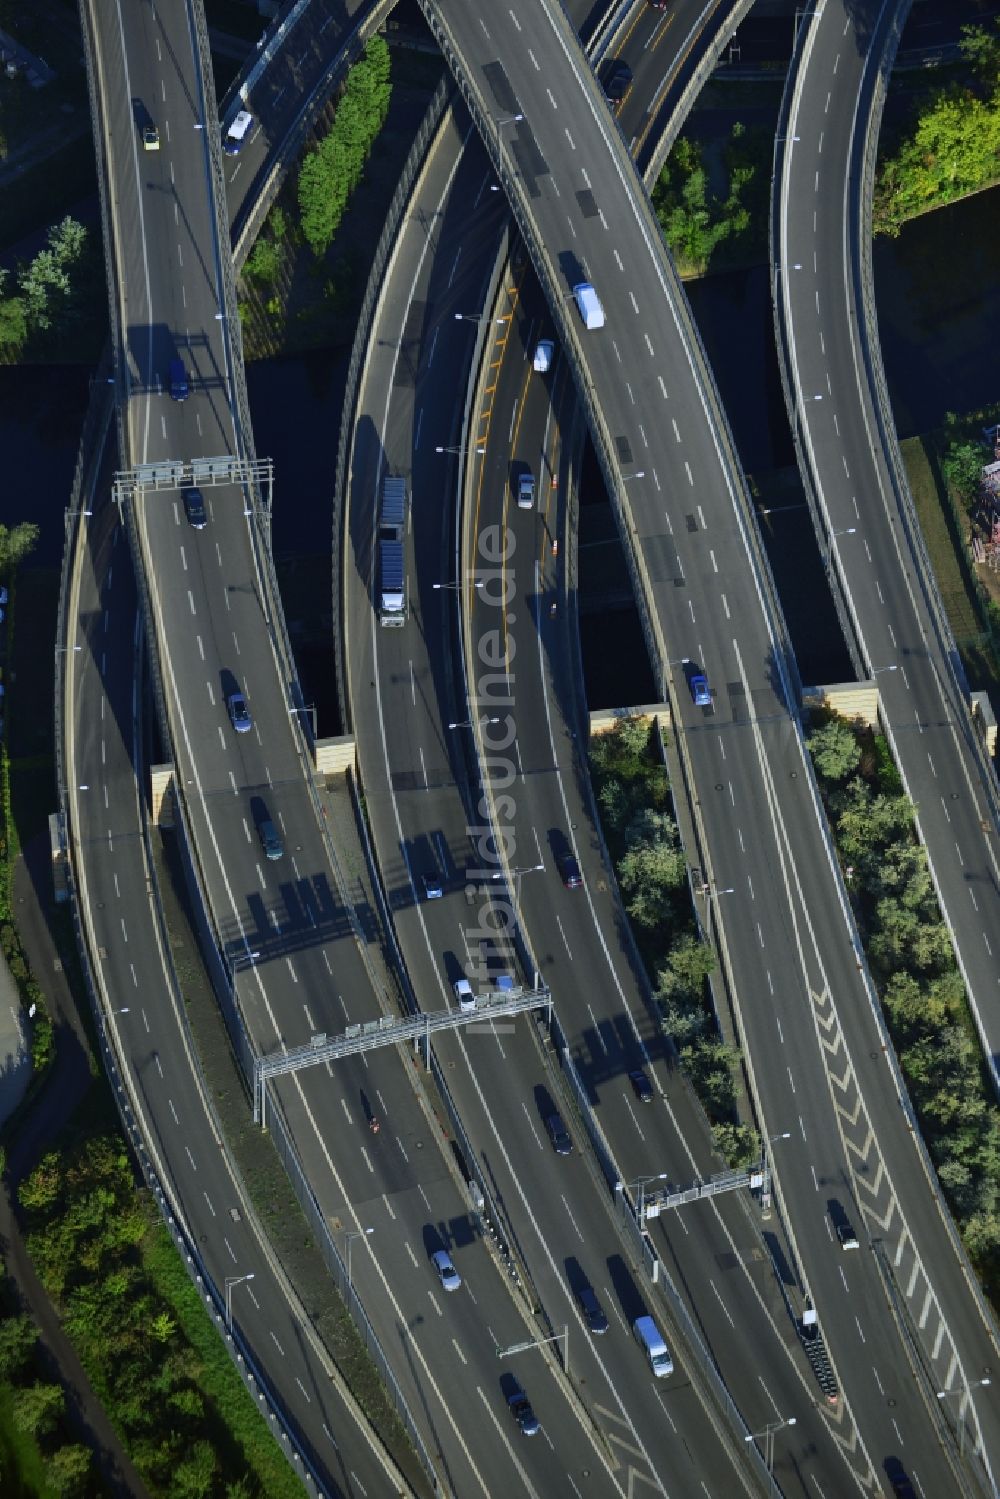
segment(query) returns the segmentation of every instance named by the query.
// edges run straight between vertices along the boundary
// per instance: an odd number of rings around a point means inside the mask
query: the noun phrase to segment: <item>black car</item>
[[[560,865],[563,882],[567,889],[576,889],[581,887],[583,883],[582,875],[577,860],[572,855],[566,854],[561,860]]]
[[[891,1457],[886,1459],[883,1465],[894,1495],[898,1499],[916,1499],[915,1492],[911,1481],[904,1468],[902,1462],[897,1458]]]
[[[194,529],[202,529],[206,526],[207,520],[206,510],[202,493],[197,487],[185,487],[182,491],[182,499],[187,520]]]
[[[576,1292],[576,1297],[590,1332],[595,1335],[602,1335],[608,1330],[608,1320],[594,1291],[588,1284],[579,1288]]]
[[[649,1103],[653,1101],[653,1090],[651,1082],[644,1070],[640,1068],[629,1072],[628,1077],[636,1097],[640,1102]]]
[[[569,1155],[572,1151],[572,1140],[559,1114],[555,1112],[545,1120],[545,1125],[555,1152],[561,1155]]]
[[[631,67],[621,58],[611,60],[600,69],[599,77],[607,103],[617,111],[622,107],[632,87],[633,77]]]
[[[507,1398],[508,1406],[522,1433],[526,1436],[536,1435],[540,1429],[540,1424],[525,1393],[519,1386],[515,1386],[514,1390]]]

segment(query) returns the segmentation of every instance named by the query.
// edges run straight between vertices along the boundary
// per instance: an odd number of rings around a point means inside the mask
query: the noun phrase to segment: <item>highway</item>
[[[235,975],[242,1012],[259,1050],[293,1045],[377,1014],[369,950],[357,936],[362,916],[344,907],[293,717],[294,687],[284,683],[280,652],[240,490],[223,484],[205,489],[205,530],[189,526],[176,493],[139,491],[134,519],[147,575],[175,762],[215,928]],[[462,1396],[475,1376],[489,1410],[504,1413],[493,1335],[511,1344],[524,1336],[523,1321],[487,1248],[469,1229],[469,1209],[401,1059],[391,1050],[341,1065],[331,1079],[324,1068],[279,1085],[269,1107],[287,1120],[332,1238],[361,1237],[353,1252],[353,1280],[398,1371],[399,1381],[440,1477],[453,1493],[490,1492],[490,1476],[524,1460],[514,1449],[510,1421],[485,1420],[473,1450],[463,1430]],[[132,395],[127,412],[128,456],[134,463],[239,451],[248,434],[239,431],[230,376],[233,351],[215,313],[225,304],[209,200],[206,142],[197,104],[204,83],[195,72],[183,17],[166,20],[137,5],[124,7],[98,34],[112,173],[116,270],[126,309]],[[580,1448],[558,1382],[535,1396],[549,1439],[530,1448],[540,1489],[551,1485]],[[428,1256],[433,1248],[453,1246],[468,1290],[450,1298],[436,1295]],[[161,153],[139,153],[129,100],[158,101]],[[264,859],[255,834],[261,802],[282,832],[286,861],[277,872]],[[186,401],[170,401],[163,375],[176,350],[183,350],[192,389]],[[253,727],[238,734],[225,705],[235,690],[245,692]],[[364,1125],[373,1111],[384,1129],[373,1143]],[[447,1342],[438,1333],[438,1317],[450,1328]]]
[[[372,334],[356,443],[345,609],[350,637],[347,648],[366,801],[407,965],[426,1004],[443,1003],[468,961],[468,912],[458,887],[439,902],[417,906],[425,859],[443,862],[456,888],[472,858],[461,797],[468,729],[443,730],[471,713],[459,691],[458,639],[451,639],[452,595],[435,586],[454,577],[451,509],[427,513],[427,494],[454,490],[456,471],[434,448],[458,441],[454,373],[466,363],[475,335],[469,319],[491,316],[483,291],[496,241],[486,175],[462,161],[455,178],[468,184],[440,202],[429,188],[409,216],[434,225],[435,273],[422,266],[428,245],[419,233],[404,235]],[[680,1077],[658,1068],[665,1122],[638,1116],[625,1075],[649,1045],[660,1054],[632,951],[623,940],[620,909],[601,865],[598,835],[569,734],[580,729],[569,630],[548,625],[551,536],[565,536],[564,516],[520,516],[511,502],[512,476],[530,462],[546,502],[550,475],[566,480],[558,460],[559,420],[549,413],[545,382],[529,373],[541,308],[524,306],[521,274],[513,325],[504,324],[486,358],[492,373],[483,403],[500,421],[474,416],[468,440],[490,445],[481,472],[479,534],[498,525],[518,541],[509,585],[525,603],[508,636],[518,665],[509,685],[517,716],[517,859],[525,867],[523,911],[543,976],[554,973],[557,1010],[597,1107],[600,1123],[630,1181],[664,1172],[679,1182],[717,1171],[701,1117]],[[673,1276],[686,1289],[697,1325],[751,1429],[796,1411],[798,1430],[783,1435],[779,1479],[814,1472],[822,1488],[857,1444],[849,1413],[835,1413],[828,1427],[814,1380],[799,1351],[765,1243],[745,1206],[734,1197],[705,1203],[674,1244],[661,1240]],[[449,1063],[451,1087],[488,1170],[493,1170],[553,1322],[577,1271],[553,1277],[566,1218],[558,1208],[545,1234],[543,1203],[561,1193],[559,1162],[551,1162],[532,1095],[540,1061],[533,1045],[504,1038],[501,1071],[477,1061],[483,1044],[474,1032]],[[379,467],[412,475],[414,618],[403,631],[377,629],[373,620],[372,529]],[[574,836],[588,877],[584,894],[564,892],[554,865],[554,850]],[[592,1247],[608,1239],[605,1204],[573,1205],[573,1218]],[[549,1171],[530,1194],[505,1164],[534,1158]],[[496,626],[495,610],[476,604],[483,633]],[[556,384],[569,396],[563,365]],[[717,1282],[710,1266],[730,1268]],[[601,1287],[615,1301],[612,1281]]]
[[[143,740],[136,718],[142,702],[141,652],[131,561],[122,533],[113,527],[114,511],[89,500],[99,515],[81,544],[87,549],[79,597],[70,601],[70,616],[79,620],[80,640],[64,657],[68,690],[65,710],[71,805],[70,827],[90,957],[98,987],[106,995],[125,1092],[155,1172],[220,1295],[225,1278],[249,1273],[254,1279],[234,1289],[235,1311],[243,1344],[291,1422],[319,1484],[332,1494],[381,1491],[388,1475],[365,1420],[332,1386],[330,1361],[256,1223],[207,1104],[155,903],[157,892],[144,843],[149,771],[139,750]],[[276,111],[280,102],[265,73],[251,101],[272,140],[280,141],[287,122]],[[239,208],[249,177],[234,181],[230,202]],[[325,29],[319,3],[310,6],[303,20]],[[298,53],[298,75],[303,85],[313,84]],[[301,36],[292,28],[285,43],[298,49]],[[388,1480],[394,1488],[403,1481],[393,1472]],[[256,136],[250,153],[265,144]]]
[[[235,946],[247,939],[266,954],[242,979],[244,1004],[255,1009],[255,1030],[262,1043],[302,1040],[327,1022],[326,1015],[299,1014],[293,985],[302,982],[321,994],[329,981],[318,965],[326,946],[303,931],[313,913],[336,961],[338,983],[353,997],[371,988],[357,953],[344,957],[352,942],[343,912],[337,913],[326,854],[316,830],[314,802],[305,782],[302,745],[289,722],[289,701],[258,678],[244,681],[259,732],[249,750],[230,737],[220,699],[236,654],[260,663],[273,659],[274,641],[254,590],[258,585],[240,492],[217,489],[209,497],[216,558],[194,551],[195,538],[178,539],[183,522],[162,503],[144,507],[140,518],[147,554],[158,559],[154,607],[172,629],[161,632],[168,700],[179,729],[179,758],[219,928]],[[202,253],[211,240],[211,217],[197,214],[199,171],[196,152],[177,150],[178,179],[170,156],[170,188],[162,174],[169,152],[155,162],[140,161],[154,194],[159,188],[183,234],[145,233],[142,195],[136,194],[139,211],[130,223],[126,251],[133,374],[140,393],[129,416],[133,453],[144,457],[219,452],[236,446],[232,407],[227,401],[225,328],[211,326],[222,303],[218,276]],[[290,901],[246,851],[252,843],[249,818],[241,828],[232,809],[252,810],[249,798],[260,793],[275,811],[296,861],[313,876],[309,893],[300,886]],[[154,387],[162,378],[172,329],[193,337],[192,362],[197,391],[178,413]],[[351,1180],[345,1198],[356,1205],[376,1200],[362,1175]],[[136,86],[161,84],[169,122],[171,102],[156,71]],[[360,1065],[339,1103],[360,1094]],[[305,1105],[289,1088],[285,1106],[291,1116]],[[357,1279],[369,1272],[370,1243],[366,1240]],[[207,688],[202,702],[190,702],[189,683]],[[153,60],[153,37],[141,38],[140,54]],[[193,279],[183,273],[185,248],[194,255]],[[329,1164],[318,1158],[315,1178],[322,1181]],[[119,101],[118,141],[127,138]],[[206,665],[205,639],[212,645],[213,671]],[[148,306],[133,291],[145,283]],[[342,1026],[344,1016],[330,1000],[331,1012]],[[183,35],[171,35],[173,59]],[[387,1097],[403,1097],[397,1080]],[[335,1207],[339,1187],[326,1184]],[[183,103],[171,118],[185,122]],[[133,133],[133,167],[140,166]],[[276,913],[283,929],[272,937]],[[184,619],[190,636],[174,625]],[[270,988],[275,1007],[266,1014]],[[129,43],[127,58],[140,55]],[[409,1221],[415,1232],[420,1210]],[[244,865],[244,876],[228,875]],[[448,1441],[458,1447],[451,1426]],[[459,1323],[472,1336],[472,1324]],[[548,1482],[556,1475],[543,1467]]]
[[[133,665],[141,655],[142,637],[129,552],[113,505],[107,499],[91,520],[79,568],[76,619],[68,660],[67,727],[75,777],[70,792],[80,907],[89,929],[88,947],[98,986],[111,1002],[110,1028],[131,1114],[141,1123],[146,1155],[170,1202],[182,1204],[181,1218],[212,1283],[221,1289],[228,1277],[253,1276],[232,1290],[234,1317],[245,1345],[295,1424],[297,1438],[326,1492],[354,1495],[381,1492],[389,1479],[366,1423],[331,1380],[329,1363],[259,1230],[198,1081],[198,1071],[164,936],[146,894],[153,882],[136,785],[149,783],[143,752],[142,699],[133,687]]]
[[[436,585],[452,577],[454,473],[435,447],[454,438],[455,370],[467,359],[475,335],[467,320],[483,307],[484,286],[476,279],[497,242],[500,216],[479,149],[461,151],[462,135],[453,123],[432,154],[385,279],[357,411],[347,546],[346,645],[366,806],[404,960],[424,1009],[454,1004],[451,984],[463,971],[472,934],[463,878],[474,855],[455,769],[463,761],[462,730],[444,727],[462,716],[448,679],[447,644],[454,595]],[[686,1378],[677,1376],[660,1391],[643,1366],[626,1324],[646,1307],[609,1221],[608,1193],[597,1191],[581,1160],[564,1161],[553,1153],[544,1131],[547,1089],[532,1020],[525,1018],[441,1037],[435,1047],[477,1154],[478,1169],[501,1210],[553,1333],[570,1325],[570,1367],[605,1442],[625,1466],[618,1479],[625,1492],[639,1479],[665,1493],[683,1493],[699,1482],[711,1493],[727,1492],[738,1481]],[[402,630],[380,628],[372,608],[374,497],[381,471],[412,473],[413,616]],[[593,1285],[613,1326],[613,1336],[589,1337],[573,1293],[581,1284]],[[445,895],[432,901],[422,899],[422,877],[434,861],[445,872]],[[539,1353],[522,1353],[514,1366],[530,1391],[542,1368]],[[421,394],[433,383],[439,402],[428,405]],[[579,1465],[569,1473],[575,1484],[583,1480]]]
[[[775,291],[780,343],[791,385],[791,419],[820,537],[864,672],[878,675],[882,721],[911,801],[994,1084],[1000,1086],[1000,979],[994,946],[1000,923],[1000,867],[996,846],[1000,823],[995,772],[972,724],[968,689],[910,499],[884,384],[878,337],[867,294],[871,285],[870,200],[864,200],[866,145],[882,114],[878,78],[887,40],[894,55],[899,7],[872,3],[861,7],[827,4],[805,30],[788,91],[787,147],[780,159],[780,196],[775,205]],[[826,191],[826,183],[849,183],[847,193]]]
[[[506,185],[532,234],[532,255],[548,284],[561,333],[583,365],[589,395],[618,505],[627,516],[662,666],[684,656],[704,666],[716,689],[712,712],[693,708],[680,670],[673,683],[682,753],[702,821],[710,882],[734,894],[715,900],[715,916],[731,985],[735,984],[765,1128],[797,1127],[801,1144],[779,1162],[784,1205],[831,1348],[875,1468],[902,1448],[929,1492],[950,1482],[933,1388],[963,1362],[966,1378],[993,1361],[995,1329],[972,1298],[896,1098],[897,1085],[824,832],[797,723],[791,663],[765,594],[767,583],[723,446],[725,428],[706,419],[712,394],[689,334],[678,344],[686,313],[643,202],[633,190],[623,150],[559,16],[542,7],[529,19],[514,10],[486,26],[447,3],[426,7],[435,26],[446,16],[445,51],[486,116],[524,121],[488,131],[492,148],[500,128]],[[884,1253],[854,1262],[849,1282],[824,1209],[835,1194],[878,1230]],[[910,1313],[924,1362],[915,1400],[886,1390],[886,1369],[901,1377],[902,1347],[885,1302],[884,1278]],[[583,271],[599,287],[608,326],[594,335],[581,332],[566,298]],[[864,1296],[866,1321],[854,1320],[859,1296]]]

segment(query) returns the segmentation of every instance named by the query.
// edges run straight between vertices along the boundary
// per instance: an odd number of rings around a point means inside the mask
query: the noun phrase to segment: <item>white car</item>
[[[476,1010],[476,1001],[469,980],[465,978],[461,978],[454,983],[454,990],[459,1009],[466,1013]]]
[[[450,1293],[460,1288],[462,1281],[448,1253],[442,1249],[431,1254],[431,1259],[437,1271],[442,1289]]]
[[[546,372],[550,369],[554,356],[554,343],[549,340],[540,340],[536,347],[533,360],[533,369],[538,372]]]

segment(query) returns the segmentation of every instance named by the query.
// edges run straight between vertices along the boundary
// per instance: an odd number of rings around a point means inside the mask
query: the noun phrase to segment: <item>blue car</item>
[[[252,719],[244,695],[238,691],[229,696],[227,705],[231,722],[234,730],[238,733],[249,732],[252,727]]]
[[[695,673],[690,678],[690,688],[695,706],[702,707],[712,707],[712,698],[707,677],[702,673]]]

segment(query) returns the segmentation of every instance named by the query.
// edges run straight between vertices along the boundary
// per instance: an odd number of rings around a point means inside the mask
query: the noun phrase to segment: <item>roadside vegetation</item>
[[[18,1190],[26,1222],[26,1244],[41,1281],[61,1315],[91,1381],[151,1493],[183,1499],[243,1499],[299,1496],[301,1488],[243,1385],[147,1191],[136,1183],[124,1142],[115,1133],[75,1129],[62,1148],[48,1152]]]
[[[363,178],[371,153],[386,121],[392,91],[390,52],[384,39],[376,35],[368,41],[363,58],[351,68],[326,129],[301,163],[296,181],[282,192],[243,268],[240,316],[254,343],[265,341],[268,334],[286,349],[294,340],[296,328],[310,331],[343,317],[357,302],[365,268],[346,247],[334,252],[334,242],[346,209]],[[298,263],[304,249],[312,255],[304,277]]]
[[[736,1119],[736,1079],[741,1054],[720,1037],[706,983],[715,966],[712,948],[700,939],[692,910],[686,865],[676,823],[667,772],[659,752],[657,730],[647,719],[633,716],[621,718],[610,731],[593,736],[589,749],[591,774],[603,830],[634,937],[651,982],[664,1036],[669,1036],[710,1120],[718,1149],[732,1165],[744,1164],[760,1156],[757,1133]]]
[[[94,1470],[90,1449],[73,1441],[66,1419],[65,1391],[51,1380],[50,1372],[38,1352],[38,1332],[30,1317],[21,1311],[11,1283],[0,1279],[0,1479],[5,1496],[38,1499],[92,1499],[103,1492],[103,1485]]]
[[[773,132],[759,125],[749,130],[737,121],[726,140],[706,143],[690,134],[679,137],[652,191],[652,204],[679,271],[683,277],[694,277],[763,260],[767,253],[767,231]]]
[[[885,737],[823,711],[816,714],[808,743],[864,946],[894,1044],[938,1178],[973,1262],[994,1304],[1000,1295],[1000,1113],[986,1077],[981,1050],[948,932],[941,917],[924,850],[917,838],[913,807],[905,796]]]
[[[48,230],[47,246],[13,272],[0,268],[0,360],[10,363],[20,360],[54,360],[65,356],[68,350],[94,349],[104,326],[103,266],[101,246],[79,222],[68,216]]]
[[[913,104],[900,121],[887,121],[882,138],[874,191],[874,232],[895,236],[908,219],[1000,182],[1000,31],[995,20],[992,26],[966,26],[961,29],[962,78],[954,78],[925,90],[910,90]]]

